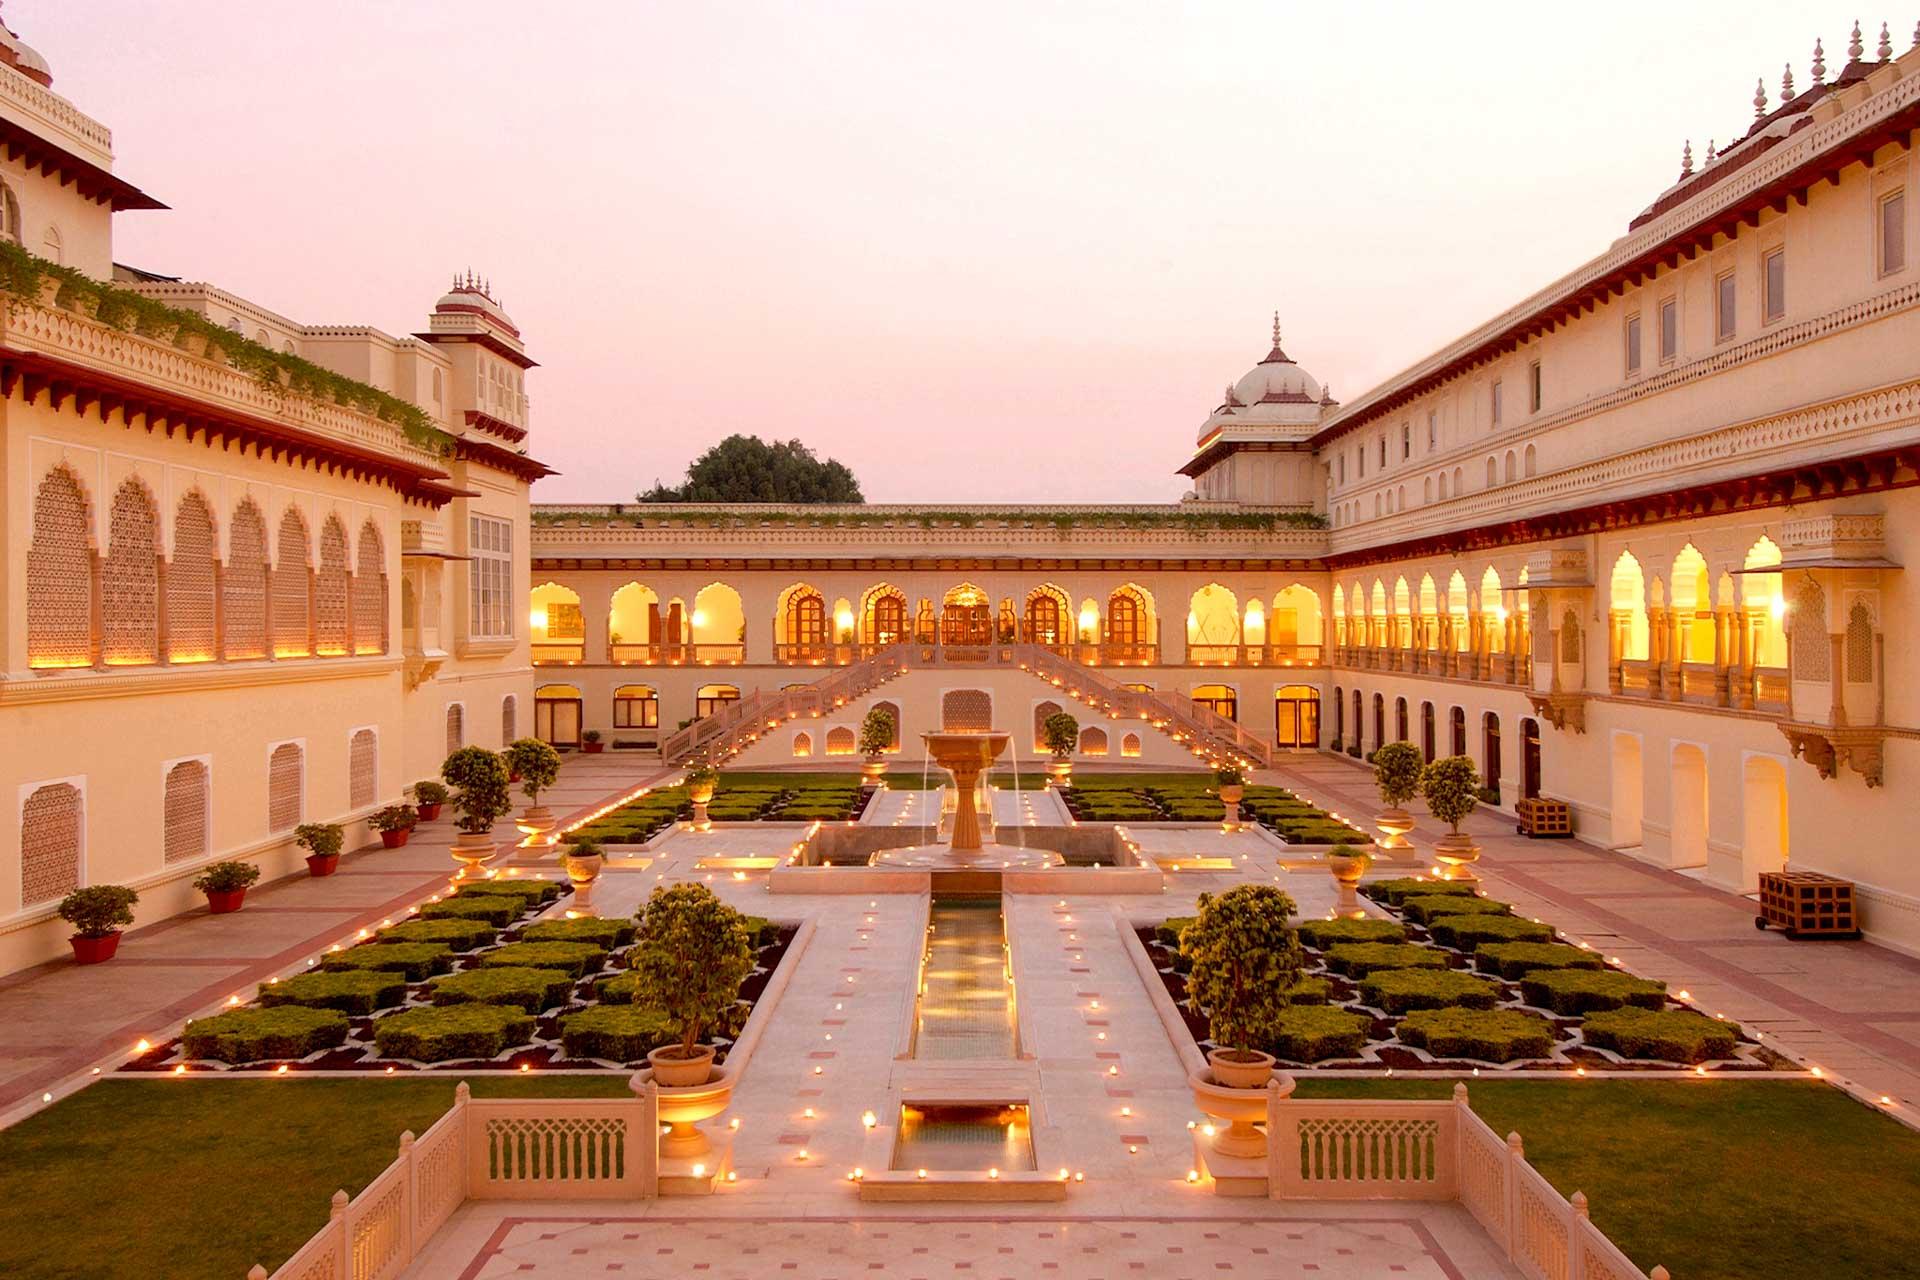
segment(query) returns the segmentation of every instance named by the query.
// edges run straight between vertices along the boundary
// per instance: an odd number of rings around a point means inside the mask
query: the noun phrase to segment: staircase
[[[1210,761],[1269,767],[1274,748],[1233,721],[1179,697],[1132,690],[1102,671],[1062,657],[1041,645],[997,643],[964,650],[963,659],[948,647],[901,644],[825,676],[811,684],[774,693],[756,691],[715,714],[693,722],[662,740],[662,756],[668,764],[684,764],[699,756],[716,763],[738,752],[765,732],[796,718],[824,716],[908,671],[923,666],[1015,666],[1118,720],[1141,720]]]

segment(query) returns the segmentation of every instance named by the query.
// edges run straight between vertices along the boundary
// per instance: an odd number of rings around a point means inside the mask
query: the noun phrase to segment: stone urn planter
[[[1218,787],[1218,794],[1225,810],[1224,821],[1230,827],[1237,827],[1239,823],[1239,806],[1244,796],[1244,784],[1223,784]]]
[[[886,769],[886,764],[883,758],[874,757],[869,759],[862,767],[862,786],[868,789],[874,789],[881,786]]]
[[[1049,779],[1055,786],[1065,786],[1070,780],[1074,763],[1069,759],[1056,759],[1049,763],[1046,770]]]
[[[1408,811],[1398,808],[1388,808],[1377,814],[1374,824],[1383,837],[1377,842],[1382,850],[1401,851],[1411,847],[1405,836],[1414,826],[1414,819]]]
[[[1371,855],[1353,850],[1350,846],[1336,845],[1329,852],[1327,858],[1328,868],[1338,887],[1337,914],[1344,916],[1358,917],[1364,914],[1357,896],[1357,887],[1372,861]]]
[[[1226,1050],[1215,1048],[1207,1056],[1212,1078],[1223,1087],[1234,1089],[1262,1089],[1272,1074],[1276,1060],[1270,1055],[1255,1050]]]
[[[649,1054],[652,1080],[656,1088],[660,1120],[669,1127],[660,1140],[660,1155],[668,1159],[697,1159],[713,1150],[709,1138],[697,1124],[721,1113],[730,1105],[734,1084],[732,1073],[723,1068],[715,1071],[712,1064],[713,1050],[707,1046],[704,1059],[667,1058],[664,1077],[659,1054],[678,1051],[678,1046],[669,1046],[667,1050],[656,1050]],[[681,1072],[691,1073],[697,1066],[702,1075],[699,1084],[672,1084]]]
[[[715,793],[716,781],[710,778],[702,781],[690,781],[688,785],[688,794],[693,807],[693,825],[696,830],[705,831],[710,830],[711,824],[707,808]]]
[[[516,820],[516,825],[521,829],[533,834],[542,834],[553,829],[558,824],[550,807],[543,805],[529,805]]]
[[[1481,855],[1481,849],[1471,836],[1463,832],[1450,832],[1435,843],[1435,858],[1442,864],[1439,879],[1460,882],[1478,881],[1478,877],[1471,868]]]
[[[456,878],[463,881],[480,878],[482,867],[493,859],[498,849],[489,832],[460,832],[450,849],[450,856],[461,866]]]
[[[1189,1086],[1199,1111],[1226,1125],[1217,1128],[1211,1140],[1212,1149],[1223,1156],[1257,1160],[1267,1156],[1267,1135],[1256,1126],[1266,1120],[1270,1080],[1277,1080],[1282,1097],[1292,1094],[1296,1084],[1291,1074],[1273,1073],[1274,1059],[1265,1053],[1251,1055],[1259,1061],[1221,1061],[1222,1050],[1209,1052],[1210,1071],[1189,1074]]]
[[[574,891],[571,909],[581,914],[591,914],[593,886],[602,872],[604,860],[597,844],[582,840],[581,845],[590,846],[591,852],[572,852],[563,858],[563,867]]]

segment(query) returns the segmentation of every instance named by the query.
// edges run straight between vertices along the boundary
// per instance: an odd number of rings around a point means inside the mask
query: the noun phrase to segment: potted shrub
[[[1238,807],[1244,796],[1244,774],[1237,768],[1229,765],[1217,767],[1213,773],[1219,797],[1225,810],[1225,823],[1230,827],[1237,826],[1239,818]]]
[[[884,753],[891,748],[896,738],[897,724],[891,712],[884,708],[874,707],[868,711],[862,721],[857,745],[866,762],[863,768],[863,785],[869,789],[878,787],[885,772]]]
[[[551,830],[555,824],[551,810],[537,802],[540,792],[548,788],[557,780],[561,766],[560,755],[551,745],[537,738],[523,738],[512,742],[506,752],[511,775],[518,780],[530,804],[518,821],[522,828],[536,833]]]
[[[1384,849],[1399,850],[1409,847],[1404,835],[1413,827],[1413,819],[1404,807],[1419,791],[1424,761],[1419,750],[1410,743],[1396,742],[1380,746],[1371,757],[1376,785],[1383,807],[1374,824],[1385,836],[1379,843]]]
[[[447,788],[437,781],[424,780],[414,784],[411,789],[420,822],[437,820],[448,797]]]
[[[585,754],[598,754],[604,751],[603,736],[599,730],[589,729],[581,733],[582,749]]]
[[[138,900],[138,894],[132,888],[116,885],[96,885],[79,888],[66,895],[57,908],[57,914],[75,928],[69,939],[76,963],[93,964],[108,960],[116,953],[123,927],[134,922],[132,907]]]
[[[584,914],[592,911],[592,889],[603,868],[604,862],[601,845],[594,839],[582,838],[569,845],[563,857],[563,867],[574,889],[573,909]]]
[[[383,807],[369,817],[369,827],[380,834],[383,846],[390,849],[405,846],[418,820],[418,815],[413,806],[402,803]]]
[[[307,850],[306,861],[311,877],[331,876],[337,869],[344,841],[344,828],[337,824],[307,823],[296,827],[294,835],[297,845]]]
[[[193,882],[193,887],[206,895],[211,913],[222,914],[239,910],[243,903],[247,888],[259,880],[261,873],[258,865],[240,860],[224,860],[208,865]]]
[[[636,944],[628,959],[636,984],[635,1003],[655,1007],[667,1015],[678,1040],[647,1055],[656,1083],[668,1087],[703,1086],[710,1076],[716,1050],[699,1042],[708,1028],[724,1026],[738,999],[741,984],[754,967],[753,938],[744,917],[699,883],[655,888],[641,915]]]
[[[683,780],[694,808],[693,822],[696,830],[708,830],[711,825],[707,812],[707,804],[712,800],[718,781],[719,771],[706,762],[700,762],[689,768]]]
[[[1336,914],[1358,918],[1365,915],[1357,899],[1356,890],[1360,880],[1371,864],[1371,856],[1356,850],[1344,841],[1331,846],[1327,855],[1329,869],[1338,886],[1339,894],[1336,907]]]
[[[495,846],[489,835],[495,822],[512,811],[508,767],[499,754],[478,747],[464,747],[450,754],[442,765],[442,778],[452,789],[451,799],[456,815],[457,836],[450,855],[462,865],[458,879],[470,879],[478,875],[480,868],[494,856]]]
[[[1051,714],[1042,723],[1042,746],[1054,757],[1048,768],[1049,777],[1057,783],[1063,784],[1071,777],[1072,757],[1077,748],[1079,739],[1079,724],[1075,717],[1063,711]]]
[[[1262,1089],[1271,1075],[1275,1058],[1255,1047],[1269,1039],[1274,1018],[1288,1005],[1284,991],[1298,979],[1305,960],[1291,920],[1296,905],[1287,893],[1267,885],[1244,884],[1219,895],[1203,894],[1198,898],[1198,916],[1180,934],[1180,952],[1193,963],[1188,978],[1188,997],[1195,1010],[1207,1018],[1215,1048],[1207,1054],[1215,1084],[1236,1089]]]
[[[1437,760],[1424,768],[1420,784],[1428,807],[1435,818],[1449,825],[1450,831],[1435,844],[1435,857],[1442,863],[1441,878],[1454,881],[1472,881],[1478,878],[1471,869],[1471,864],[1479,859],[1480,849],[1470,836],[1460,830],[1460,825],[1478,805],[1481,779],[1471,757],[1453,756]]]

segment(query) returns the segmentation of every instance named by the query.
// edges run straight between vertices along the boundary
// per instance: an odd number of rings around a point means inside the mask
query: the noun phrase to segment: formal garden
[[[716,823],[846,821],[858,820],[873,794],[862,786],[859,773],[762,772],[720,771],[714,777],[706,812],[709,820]],[[651,789],[563,835],[563,840],[592,839],[604,844],[637,844],[646,842],[674,823],[694,818],[694,792],[688,783]]]
[[[1150,773],[1083,773],[1076,770],[1059,794],[1076,821],[1126,823],[1210,823],[1224,821],[1226,814],[1219,783],[1212,772]],[[1239,809],[1242,820],[1257,822],[1286,842],[1296,844],[1367,843],[1368,836],[1283,787],[1271,785],[1243,785]]]

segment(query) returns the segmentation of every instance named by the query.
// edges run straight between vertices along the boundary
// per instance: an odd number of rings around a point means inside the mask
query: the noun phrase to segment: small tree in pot
[[[495,847],[489,835],[495,822],[512,811],[508,767],[499,754],[479,747],[465,747],[450,754],[443,763],[442,778],[453,788],[452,801],[456,814],[457,837],[450,854],[462,864],[459,879],[477,877],[480,867],[494,856]]]
[[[306,861],[311,877],[331,876],[336,871],[344,841],[344,828],[338,824],[306,823],[295,828],[295,843],[307,850]]]
[[[1379,844],[1385,849],[1398,850],[1409,847],[1404,835],[1413,827],[1413,820],[1404,807],[1419,792],[1423,763],[1421,752],[1409,742],[1395,742],[1378,747],[1371,757],[1376,783],[1383,809],[1375,824],[1385,837]]]
[[[635,1001],[664,1011],[677,1030],[680,1042],[653,1051],[648,1057],[657,1083],[671,1087],[703,1085],[710,1075],[716,1050],[699,1042],[709,1028],[721,1026],[738,999],[740,987],[754,966],[752,938],[744,917],[700,883],[655,888],[640,917],[637,944],[628,957],[637,982]]]
[[[1237,826],[1239,820],[1238,807],[1244,796],[1244,773],[1229,764],[1215,768],[1214,775],[1217,791],[1225,809],[1224,820],[1229,827]]]
[[[369,817],[368,822],[371,829],[379,833],[384,847],[391,849],[405,846],[419,819],[413,806],[405,804],[396,804],[383,807]]]
[[[863,785],[872,788],[879,786],[885,771],[884,753],[894,746],[897,736],[897,723],[892,713],[884,707],[874,707],[868,711],[862,721],[857,746],[867,762],[863,768]]]
[[[1049,775],[1057,782],[1064,783],[1071,775],[1072,757],[1079,744],[1079,725],[1077,719],[1070,714],[1063,711],[1050,714],[1042,723],[1041,744],[1054,758],[1048,769]]]
[[[587,754],[600,754],[604,749],[603,736],[599,730],[589,729],[581,733],[582,751]]]
[[[506,752],[510,772],[517,777],[530,805],[520,818],[520,825],[529,831],[542,832],[552,829],[554,822],[550,809],[538,804],[538,795],[556,782],[562,765],[559,753],[549,744],[537,738],[522,738],[511,743]]]
[[[221,914],[237,911],[243,904],[247,888],[259,880],[261,872],[257,865],[239,860],[225,860],[208,865],[193,882],[193,887],[207,896],[211,914]]]
[[[1481,779],[1471,757],[1453,756],[1437,760],[1426,766],[1422,776],[1421,788],[1432,816],[1449,825],[1450,832],[1436,843],[1435,856],[1443,865],[1441,879],[1472,882],[1478,878],[1471,869],[1471,864],[1479,859],[1480,849],[1470,836],[1460,830],[1460,825],[1478,805]]]
[[[411,789],[420,821],[436,821],[448,797],[448,789],[437,781],[425,780],[413,784]]]
[[[1208,1056],[1216,1083],[1233,1088],[1261,1088],[1271,1074],[1274,1057],[1254,1047],[1268,1041],[1274,1018],[1287,1006],[1285,992],[1300,974],[1305,960],[1291,918],[1297,906],[1287,893],[1267,885],[1244,884],[1219,895],[1201,894],[1197,918],[1180,935],[1180,953],[1193,963],[1188,980],[1189,1001],[1208,1021],[1215,1047]]]
[[[124,926],[134,923],[132,907],[138,900],[138,893],[131,888],[117,885],[94,885],[76,889],[64,897],[57,909],[57,914],[75,928],[70,940],[76,962],[82,964],[98,963],[110,959],[116,952]]]
[[[1365,914],[1357,898],[1357,885],[1371,864],[1371,856],[1357,850],[1347,842],[1338,842],[1330,848],[1327,855],[1329,869],[1339,888],[1335,912],[1340,917],[1360,918]]]
[[[571,910],[587,916],[592,913],[592,891],[604,865],[603,851],[599,842],[591,838],[583,838],[568,844],[563,860],[563,867],[574,889],[574,895]]]

